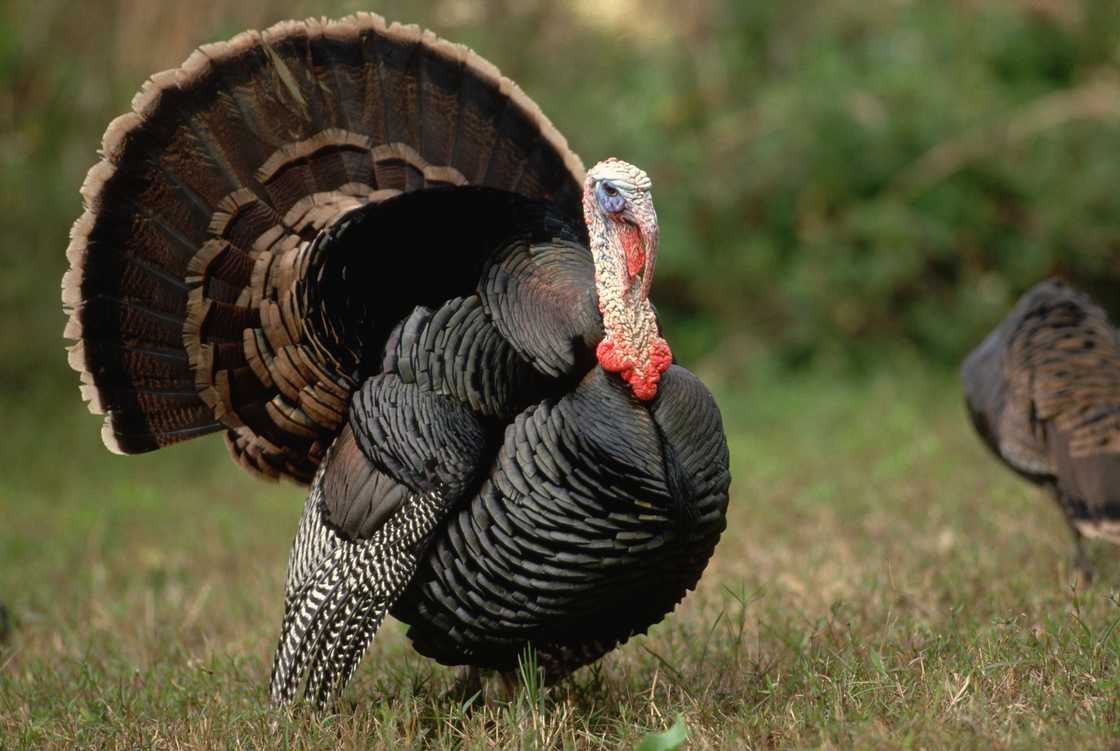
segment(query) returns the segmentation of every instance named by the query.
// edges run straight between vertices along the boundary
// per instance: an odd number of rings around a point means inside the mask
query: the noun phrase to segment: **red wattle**
[[[613,341],[606,339],[602,340],[597,347],[596,356],[602,368],[609,372],[617,372],[629,384],[634,395],[640,400],[647,401],[655,397],[661,374],[668,368],[672,361],[672,355],[668,345],[664,339],[657,337],[651,345],[648,354],[648,366],[641,370],[637,369],[638,364],[634,358],[626,356]]]
[[[632,281],[642,268],[645,261],[645,251],[642,244],[641,231],[637,226],[624,221],[620,225],[620,238],[625,254],[628,277]]]
[[[604,339],[597,344],[596,355],[601,367],[609,372],[620,372],[632,366],[633,362],[624,357],[619,351],[614,342],[608,339]]]

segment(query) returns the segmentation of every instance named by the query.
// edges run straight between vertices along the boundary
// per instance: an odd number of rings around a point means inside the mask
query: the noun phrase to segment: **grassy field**
[[[629,748],[682,717],[690,732],[685,748],[1118,748],[1120,721],[1120,565],[1116,549],[1094,544],[1095,584],[1074,586],[1065,527],[1053,503],[1000,468],[970,432],[950,363],[1006,310],[1017,291],[1056,270],[1093,283],[1116,311],[1118,92],[1115,0],[886,3],[838,0],[791,3],[702,0],[683,6],[668,0],[423,0],[197,0],[190,2],[19,0],[0,4],[0,420],[0,597],[12,624],[0,620],[0,751],[30,748]],[[415,656],[396,622],[385,626],[334,717],[277,716],[267,708],[266,683],[279,623],[286,556],[303,500],[301,489],[256,482],[230,463],[218,438],[143,457],[121,458],[105,452],[64,360],[59,292],[67,230],[80,211],[77,191],[104,129],[150,72],[179,64],[195,45],[283,19],[371,8],[395,19],[419,22],[478,49],[526,88],[589,162],[616,153],[651,169],[665,232],[655,295],[676,353],[715,386],[729,431],[734,475],[729,528],[698,591],[658,628],[563,683],[505,698],[495,688],[466,707],[443,698],[457,674]],[[928,365],[903,352],[923,351],[942,365]]]
[[[302,501],[298,488],[263,484],[241,474],[214,439],[138,459],[111,456],[98,445],[96,419],[81,413],[77,397],[44,411],[34,391],[2,405],[9,434],[37,435],[16,448],[0,481],[0,598],[12,612],[13,633],[0,651],[0,748],[403,748],[629,748],[682,715],[691,732],[685,748],[994,748],[1039,747],[1106,748],[1120,729],[1120,607],[1116,550],[1093,546],[1098,578],[1087,590],[1073,586],[1064,527],[1051,503],[995,465],[968,430],[952,375],[926,373],[916,365],[895,367],[868,381],[832,380],[820,375],[785,380],[760,372],[719,390],[731,444],[734,481],[729,528],[701,585],[674,615],[642,638],[565,682],[507,700],[496,691],[466,707],[441,697],[457,675],[412,654],[398,623],[383,628],[335,717],[276,717],[267,709],[265,685],[279,620],[286,554]]]

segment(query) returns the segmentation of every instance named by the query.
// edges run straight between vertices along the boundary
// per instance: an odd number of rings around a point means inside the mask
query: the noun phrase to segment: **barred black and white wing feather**
[[[281,638],[274,662],[271,691],[274,703],[289,703],[306,674],[306,695],[321,707],[333,699],[349,679],[389,608],[407,587],[434,531],[450,506],[464,495],[482,466],[487,447],[486,436],[477,418],[465,407],[445,397],[400,382],[394,374],[369,378],[355,397],[349,424],[334,442],[312,486],[290,558]]]

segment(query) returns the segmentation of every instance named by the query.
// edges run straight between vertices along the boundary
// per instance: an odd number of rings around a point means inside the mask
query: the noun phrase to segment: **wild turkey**
[[[1075,569],[1087,578],[1093,573],[1081,543],[1083,535],[1120,541],[1120,338],[1104,312],[1084,294],[1057,280],[1047,280],[1027,291],[1007,317],[964,361],[961,370],[969,414],[984,443],[1006,464],[1026,479],[1047,489],[1060,506],[1073,536]]]
[[[386,612],[405,622],[416,649],[440,662],[511,672],[525,646],[533,646],[550,680],[586,665],[662,619],[695,586],[725,526],[729,479],[727,447],[718,408],[701,381],[673,362],[648,298],[658,246],[658,226],[646,173],[611,158],[588,171],[532,101],[473,51],[365,13],[340,21],[289,22],[199,49],[178,69],[153,76],[104,136],[102,161],[92,168],[82,188],[86,209],[74,226],[63,289],[71,357],[92,411],[106,413],[103,441],[115,453],[139,453],[221,430],[234,457],[251,472],[313,483],[289,560],[283,625],[271,682],[272,701],[285,705],[299,692],[323,706],[347,683]]]

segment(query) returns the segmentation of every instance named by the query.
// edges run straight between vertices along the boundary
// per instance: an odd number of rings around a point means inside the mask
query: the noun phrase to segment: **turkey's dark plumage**
[[[406,622],[417,649],[443,662],[510,670],[526,645],[534,645],[555,677],[595,659],[658,621],[695,585],[724,527],[729,479],[726,443],[715,402],[697,378],[670,362],[645,297],[656,251],[656,228],[644,173],[616,161],[585,181],[581,163],[532,102],[479,56],[425,32],[361,15],[339,22],[287,23],[200,49],[179,70],[153,76],[133,103],[135,111],[113,122],[82,191],[88,208],[73,229],[62,299],[70,312],[71,357],[92,410],[106,413],[104,441],[115,452],[138,453],[223,429],[236,460],[254,472],[313,484],[289,559],[283,626],[272,677],[272,700],[286,704],[300,689],[321,705],[342,689],[387,612]],[[584,209],[598,205],[587,191],[604,180],[628,194],[625,212],[597,214],[596,234]],[[608,354],[613,373],[597,365]]]
[[[1088,573],[1088,564],[1081,547],[1081,535],[1100,536],[1120,542],[1120,337],[1103,310],[1082,293],[1057,280],[1048,280],[1027,291],[1004,321],[963,361],[961,372],[970,418],[986,445],[1009,467],[1025,478],[1048,489],[1059,504],[1074,536],[1076,565]]]
[[[530,638],[540,654],[542,665],[555,677],[591,661],[660,620],[693,587],[725,525],[728,456],[717,409],[705,388],[686,370],[673,367],[666,374],[660,395],[650,411],[637,407],[623,386],[596,367],[576,388],[557,399],[545,400],[518,416],[506,431],[494,469],[472,502],[453,513],[394,614],[412,626],[409,632],[419,651],[446,663],[464,663],[504,670],[516,669],[519,649]],[[674,471],[692,477],[696,521],[681,525],[666,478]],[[657,427],[664,431],[671,453],[659,441]],[[668,466],[668,455],[681,466]]]

